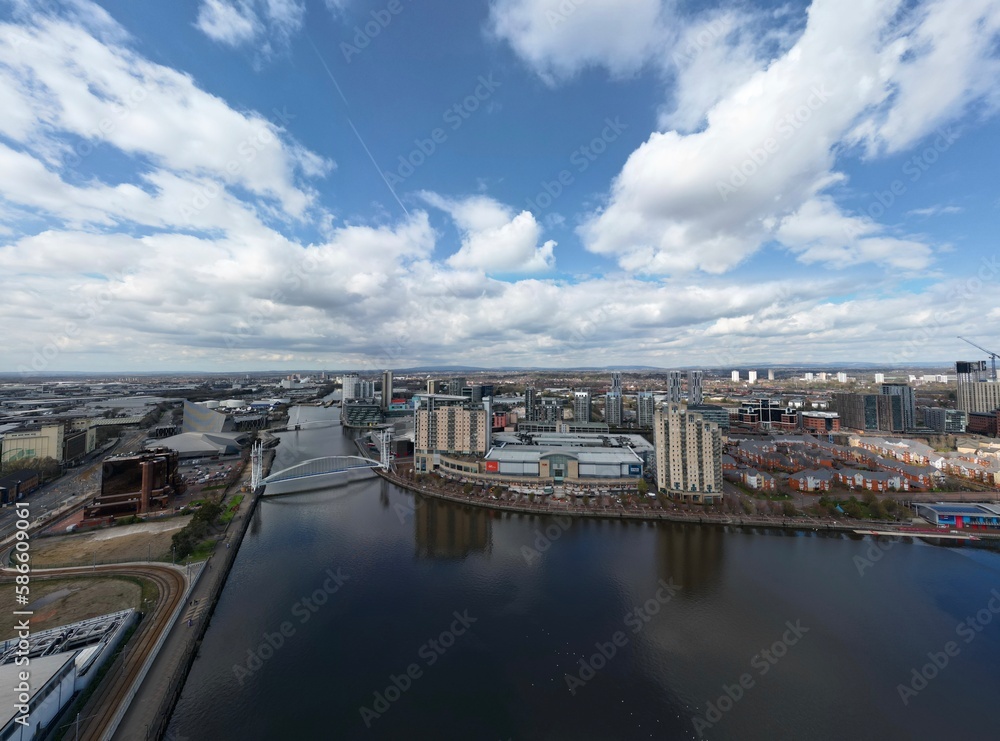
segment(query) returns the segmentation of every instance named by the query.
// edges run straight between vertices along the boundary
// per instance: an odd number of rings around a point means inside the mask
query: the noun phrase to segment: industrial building
[[[178,473],[179,456],[177,452],[166,448],[157,448],[143,452],[109,457],[102,464],[101,492],[85,510],[85,519],[144,514],[154,509],[166,509],[171,497],[183,490],[183,484]]]
[[[986,503],[940,503],[928,504],[916,502],[913,505],[917,514],[935,526],[959,529],[1000,529],[1000,506]]]
[[[723,493],[722,452],[722,434],[718,425],[707,420],[699,412],[690,412],[681,405],[669,404],[656,409],[654,428],[658,489],[671,495],[698,503],[710,504],[721,500]]]
[[[34,633],[27,641],[26,650],[17,637],[0,643],[0,700],[4,712],[0,740],[23,741],[54,735],[56,721],[73,700],[99,676],[101,668],[114,653],[130,627],[137,622],[139,616],[135,610],[131,609]],[[15,659],[25,654],[31,662],[26,714],[20,711],[22,689],[18,688],[20,674],[26,668],[15,663]]]

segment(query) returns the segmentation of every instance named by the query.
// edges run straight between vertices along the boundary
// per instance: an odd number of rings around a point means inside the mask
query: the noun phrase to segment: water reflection
[[[490,553],[492,546],[492,536],[490,512],[483,509],[458,505],[415,494],[415,537],[416,553],[419,558],[438,559],[461,559],[475,552]]]
[[[657,527],[656,558],[659,577],[681,587],[678,594],[682,599],[711,593],[719,584],[724,561],[724,544],[726,535],[721,528],[689,525],[682,523],[662,523]]]

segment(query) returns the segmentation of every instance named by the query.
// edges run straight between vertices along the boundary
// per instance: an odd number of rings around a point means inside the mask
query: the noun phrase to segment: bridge
[[[330,456],[304,461],[288,468],[272,473],[262,479],[262,484],[275,484],[281,482],[304,479],[314,477],[377,468],[388,469],[388,465],[376,460],[361,456]]]

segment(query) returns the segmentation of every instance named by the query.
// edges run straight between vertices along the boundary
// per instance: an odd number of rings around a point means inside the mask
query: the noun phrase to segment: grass
[[[207,560],[211,556],[215,549],[217,542],[215,538],[208,538],[199,543],[188,557],[189,562],[194,562]]]
[[[220,522],[223,524],[228,524],[233,518],[240,505],[244,498],[244,495],[240,494],[233,497],[229,502],[224,512],[220,517]]]

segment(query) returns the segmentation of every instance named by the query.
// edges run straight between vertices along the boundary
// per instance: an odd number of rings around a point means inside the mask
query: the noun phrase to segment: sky
[[[485,367],[744,367],[767,364],[860,362],[899,365],[984,358],[956,336],[1000,348],[1000,186],[1000,0],[816,0],[812,2],[629,0],[178,0],[168,3],[0,0],[0,372],[340,369],[457,365]]]

